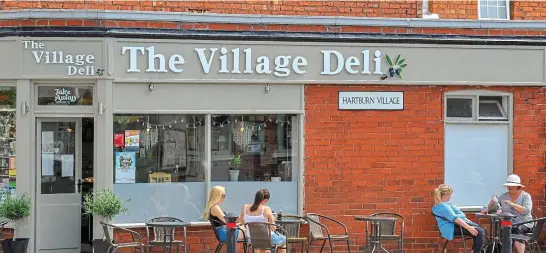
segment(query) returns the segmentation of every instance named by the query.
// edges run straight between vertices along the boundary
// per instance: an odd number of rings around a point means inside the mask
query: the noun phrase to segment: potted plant
[[[29,238],[16,238],[17,228],[17,223],[22,219],[29,216],[32,203],[30,198],[23,194],[19,197],[12,196],[11,192],[5,192],[0,195],[2,195],[2,201],[0,204],[0,217],[10,220],[13,224],[13,229],[14,231],[13,238],[2,241],[2,248],[4,253],[26,253],[28,246]]]
[[[104,190],[99,192],[92,192],[84,196],[84,201],[83,205],[84,209],[84,214],[88,215],[92,215],[96,217],[102,217],[105,223],[109,223],[117,216],[124,213],[128,210],[124,205],[131,200],[122,200],[109,189]],[[93,243],[93,251],[98,253],[99,252],[107,252],[109,245],[105,239],[94,239],[92,245]]]
[[[239,169],[241,165],[242,159],[241,154],[238,154],[233,157],[228,161],[229,167],[229,175],[230,181],[238,181],[239,173]]]

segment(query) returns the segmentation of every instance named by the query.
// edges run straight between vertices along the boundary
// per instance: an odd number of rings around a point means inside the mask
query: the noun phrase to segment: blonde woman
[[[463,229],[463,234],[473,236],[473,253],[480,253],[484,244],[486,235],[486,230],[482,227],[466,218],[465,214],[457,207],[449,202],[453,193],[453,189],[447,184],[442,184],[435,189],[434,189],[433,193],[435,204],[432,208],[432,211],[436,218],[437,223],[442,236],[448,240],[452,240],[455,235],[461,235],[461,226]]]
[[[218,233],[220,241],[225,241],[227,238],[226,221],[224,217],[227,213],[219,206],[224,203],[226,196],[226,191],[224,187],[220,186],[214,186],[211,191],[203,214],[203,218],[211,221]],[[243,240],[243,233],[238,232],[244,228],[242,227],[238,227],[240,228],[236,231],[237,235],[237,240]]]

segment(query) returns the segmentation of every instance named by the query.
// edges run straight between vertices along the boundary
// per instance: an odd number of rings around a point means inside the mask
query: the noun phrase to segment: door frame
[[[81,192],[77,193],[77,180],[81,180],[82,174],[82,118],[88,115],[83,114],[75,115],[58,114],[52,115],[45,115],[41,114],[34,117],[34,123],[35,151],[33,165],[34,163],[35,172],[33,181],[34,183],[34,203],[37,211],[41,201],[41,187],[42,167],[41,163],[42,159],[41,146],[42,145],[41,134],[42,130],[41,123],[46,122],[76,122],[75,130],[75,141],[76,145],[75,154],[75,162],[74,181],[75,193],[79,195],[80,203],[82,198]],[[34,221],[35,221],[32,227],[35,241],[33,248],[33,252],[38,252],[38,236],[40,236],[38,232],[38,224],[40,221],[38,218],[38,212],[36,211],[33,216]],[[78,252],[81,252],[81,235],[77,237],[78,239]],[[81,222],[81,211],[79,212],[80,217],[79,221]],[[80,229],[76,233],[81,234]]]

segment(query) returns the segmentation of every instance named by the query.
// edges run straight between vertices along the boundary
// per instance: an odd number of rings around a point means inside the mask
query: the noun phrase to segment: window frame
[[[509,175],[513,173],[513,158],[514,150],[513,146],[514,140],[513,111],[514,109],[513,98],[513,94],[505,92],[486,90],[462,90],[456,91],[446,92],[443,97],[443,104],[444,108],[443,113],[444,121],[444,127],[449,124],[496,124],[508,125],[507,162],[508,166],[507,173]],[[447,100],[451,98],[473,98],[473,116],[471,120],[464,118],[463,119],[455,117],[447,117]],[[485,99],[487,97],[501,97],[503,103],[496,101],[500,107],[501,111],[506,117],[506,119],[500,120],[495,120],[479,121],[479,103],[486,101],[489,103],[494,101]],[[482,206],[463,205],[459,208],[463,211],[481,211]],[[444,181],[446,180],[445,173],[445,156],[444,159]],[[446,131],[444,131],[443,136],[446,141]],[[446,148],[446,142],[444,142],[444,151]],[[480,97],[485,100],[480,101]]]
[[[303,214],[304,203],[305,199],[304,186],[304,129],[304,113],[300,111],[266,111],[254,111],[250,112],[246,111],[241,112],[221,111],[210,111],[206,112],[194,111],[178,111],[174,112],[156,111],[145,112],[141,111],[118,111],[114,110],[112,113],[112,120],[115,115],[136,114],[151,114],[164,115],[199,114],[204,116],[205,140],[205,151],[204,162],[206,162],[205,177],[204,181],[205,187],[205,196],[209,196],[212,186],[218,182],[213,181],[211,176],[212,172],[212,130],[213,124],[212,115],[220,115],[233,114],[249,116],[256,115],[293,115],[297,118],[293,122],[293,124],[297,124],[297,137],[295,136],[293,149],[296,149],[298,154],[294,164],[297,164],[297,171],[295,171],[293,175],[297,177],[296,182],[298,191],[297,194],[297,204],[296,202],[297,215]],[[205,221],[189,221],[193,224],[209,224]],[[113,180],[107,183],[113,188],[114,184]],[[109,172],[113,175],[114,171],[113,164],[114,163],[110,163],[113,170]],[[113,142],[113,133],[111,136]],[[118,225],[122,225],[125,223],[120,223]]]
[[[501,1],[505,1],[506,3],[506,18],[500,18],[482,17],[481,14],[482,2],[488,0],[478,0],[478,20],[510,20],[510,0],[497,0],[498,2]],[[496,6],[496,8],[500,8],[500,6]]]

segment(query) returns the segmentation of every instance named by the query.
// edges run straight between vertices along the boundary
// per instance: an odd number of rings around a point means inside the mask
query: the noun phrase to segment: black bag
[[[16,238],[16,240],[10,239],[5,239],[2,243],[2,248],[4,253],[26,253],[27,251],[29,240],[28,238]]]

